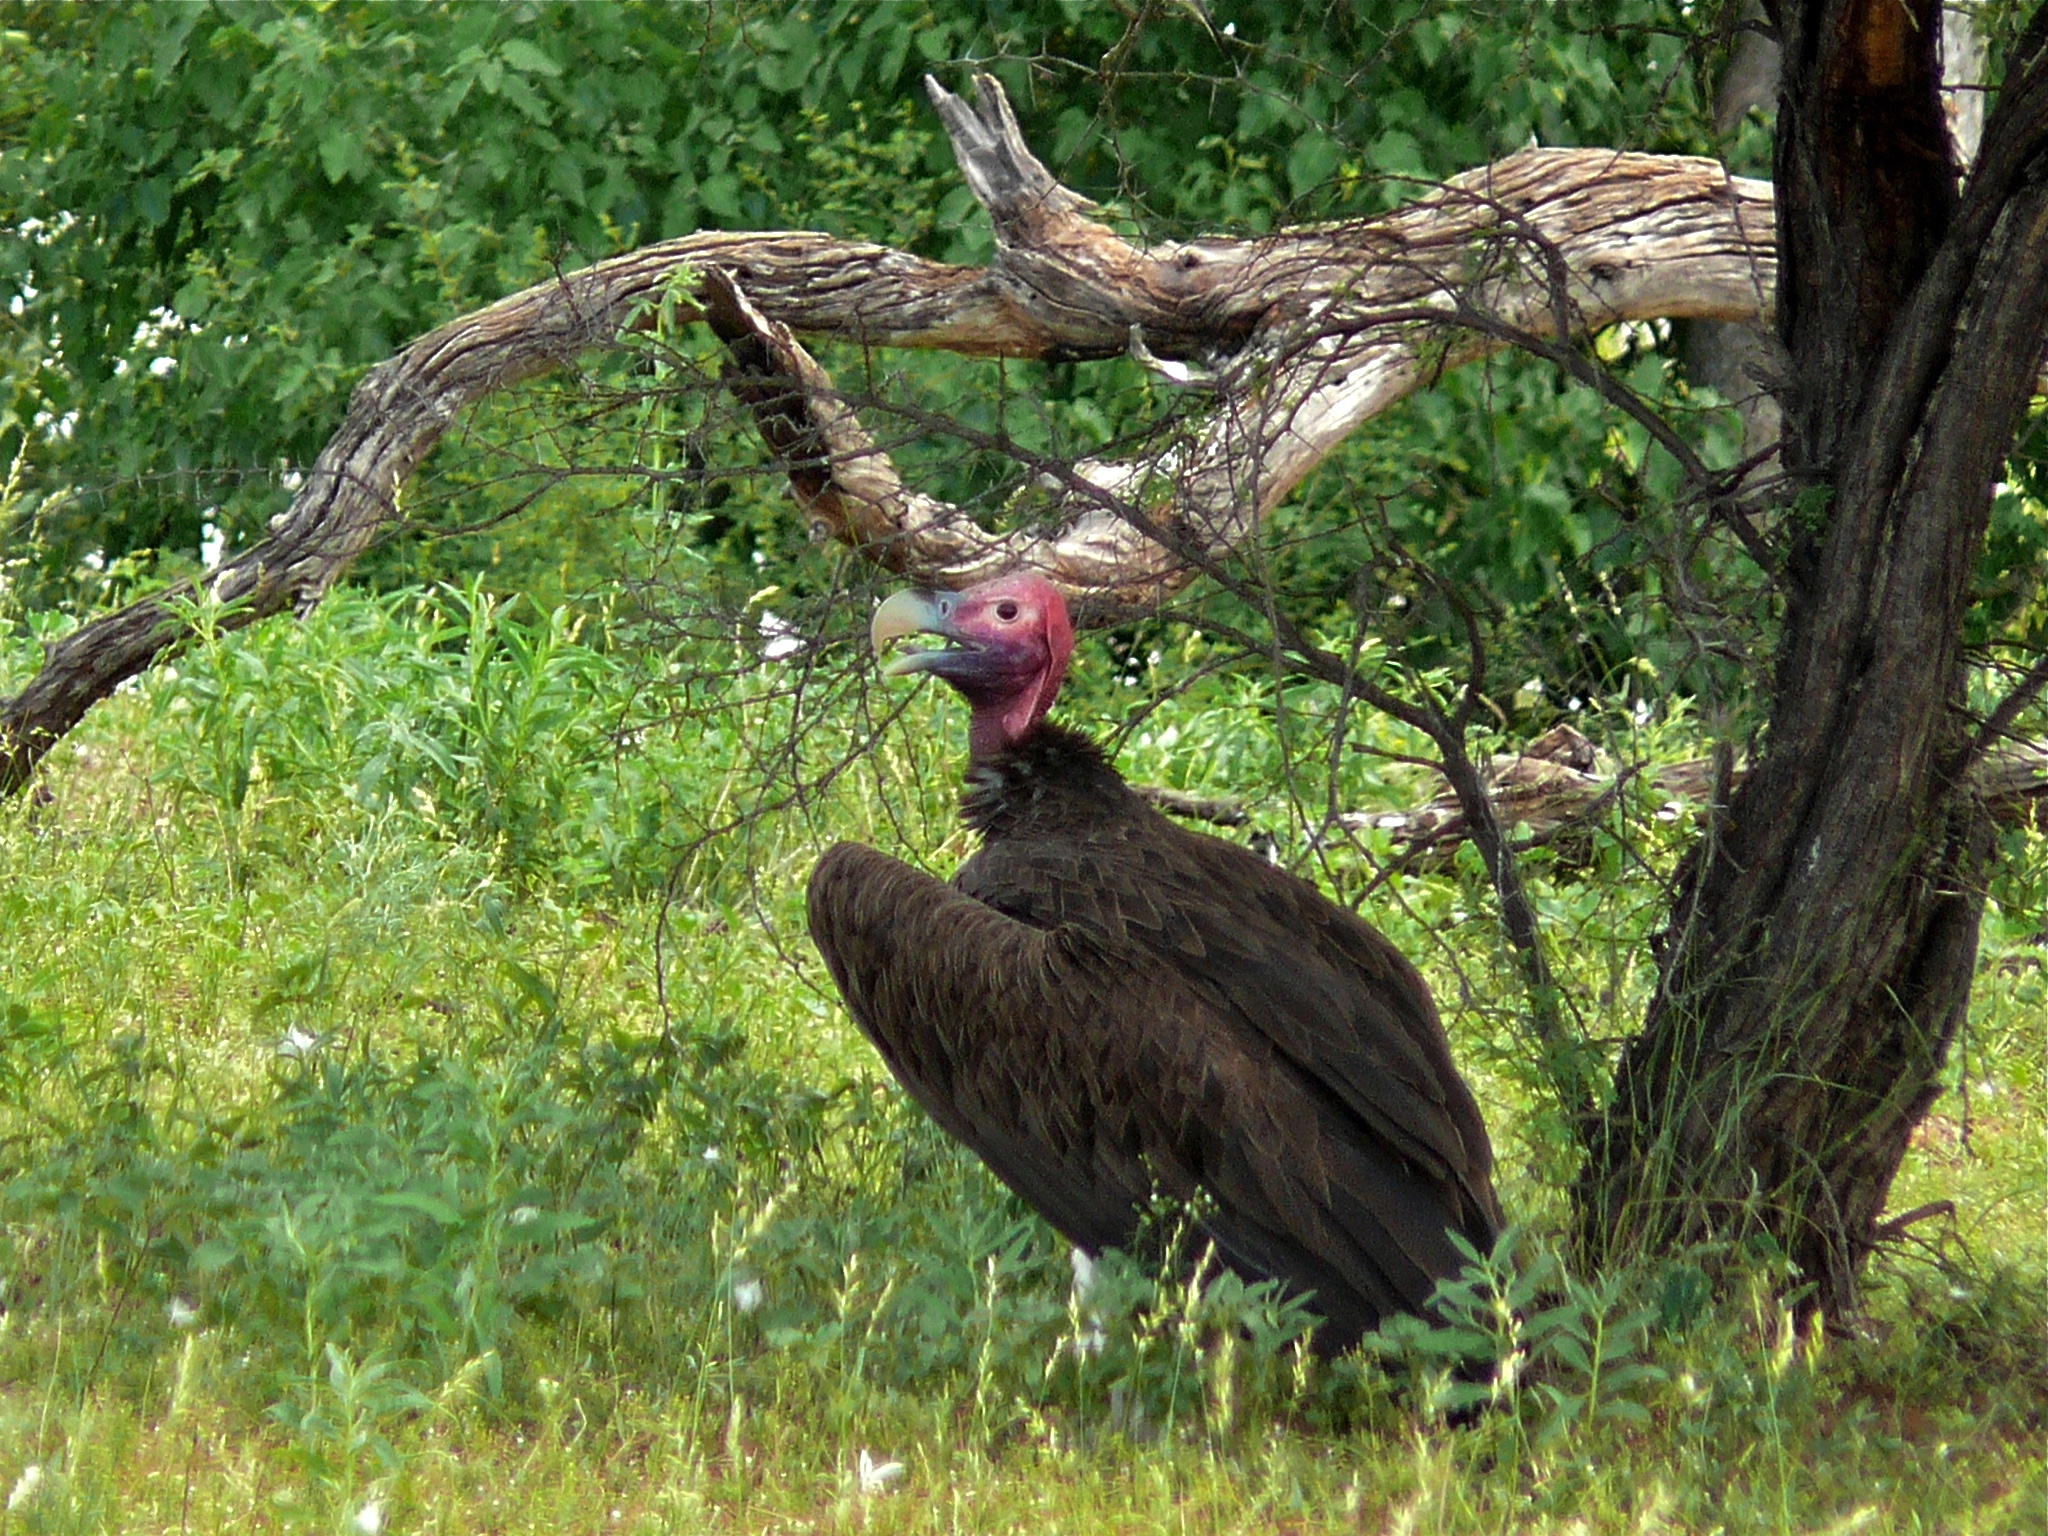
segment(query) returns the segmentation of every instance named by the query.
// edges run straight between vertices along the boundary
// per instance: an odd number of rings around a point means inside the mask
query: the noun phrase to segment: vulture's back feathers
[[[1318,1342],[1343,1349],[1389,1312],[1421,1309],[1437,1278],[1458,1272],[1448,1228],[1487,1249],[1501,1225],[1484,1122],[1455,1066],[1426,984],[1404,957],[1362,920],[1242,847],[1178,827],[1137,798],[1085,737],[1044,725],[1028,742],[974,768],[963,811],[985,842],[948,885],[869,848],[838,844],[820,862],[809,889],[810,928],[856,1020],[915,1099],[1073,1241],[1089,1250],[1128,1243],[1155,1188],[1183,1199],[1206,1194],[1205,1229],[1226,1261],[1250,1278],[1283,1278],[1330,1321]]]

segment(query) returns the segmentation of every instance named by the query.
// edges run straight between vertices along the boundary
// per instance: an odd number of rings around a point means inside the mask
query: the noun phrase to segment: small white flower
[[[43,1480],[43,1471],[40,1465],[32,1463],[24,1468],[7,1501],[7,1509],[11,1512],[20,1509],[34,1498]],[[863,1452],[864,1466],[866,1458]]]
[[[522,1205],[511,1209],[508,1218],[509,1224],[516,1227],[530,1224],[539,1219],[542,1213],[538,1207],[533,1205]]]
[[[751,1314],[759,1309],[765,1298],[764,1285],[757,1279],[748,1279],[737,1283],[733,1288],[732,1296],[735,1309],[744,1314]]]
[[[366,1536],[377,1536],[384,1524],[384,1505],[382,1499],[370,1499],[355,1515],[352,1522],[352,1528]]]
[[[199,1311],[182,1297],[173,1297],[169,1302],[167,1310],[169,1323],[175,1328],[183,1329],[192,1326],[199,1318]]]
[[[859,1454],[858,1465],[859,1491],[864,1495],[882,1494],[903,1477],[905,1470],[901,1462],[891,1461],[877,1462],[868,1450],[862,1449]]]
[[[297,1026],[293,1026],[276,1044],[275,1053],[280,1058],[295,1060],[307,1058],[317,1047],[319,1042],[316,1036]]]
[[[702,1154],[702,1160],[708,1163],[716,1163],[722,1160],[722,1151],[718,1145],[706,1146]]]
[[[35,413],[32,422],[33,428],[49,437],[68,440],[72,435],[79,416],[77,411],[68,412],[61,418],[55,417],[47,409]]]
[[[1070,1264],[1072,1269],[1074,1290],[1081,1296],[1085,1298],[1093,1288],[1096,1272],[1096,1260],[1077,1246],[1070,1250]]]
[[[156,357],[150,362],[148,370],[151,375],[159,378],[167,376],[178,368],[178,360],[174,357],[166,355]]]
[[[771,611],[764,610],[758,622],[759,631],[764,638],[763,657],[769,660],[780,660],[803,649],[803,642],[789,622]]]

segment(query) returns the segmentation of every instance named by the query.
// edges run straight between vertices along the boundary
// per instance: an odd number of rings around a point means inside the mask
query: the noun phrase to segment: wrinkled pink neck
[[[1052,699],[1040,689],[1035,689],[1009,700],[975,707],[971,713],[968,742],[971,762],[982,763],[1013,749],[1029,738],[1045,715]]]

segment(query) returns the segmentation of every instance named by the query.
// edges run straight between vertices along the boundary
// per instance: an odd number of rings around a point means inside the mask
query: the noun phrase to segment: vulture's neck
[[[1111,814],[1137,799],[1097,745],[1080,733],[1044,722],[1020,744],[973,759],[961,803],[963,820],[986,840],[1029,834],[1035,825],[1070,821],[1077,815]]]

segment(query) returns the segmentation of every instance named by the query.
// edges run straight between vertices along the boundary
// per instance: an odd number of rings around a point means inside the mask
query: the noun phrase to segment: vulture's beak
[[[956,647],[975,648],[952,628],[955,594],[910,589],[893,594],[878,607],[871,620],[871,643],[880,655],[892,641],[913,635],[933,634],[954,643]],[[933,669],[938,658],[958,654],[956,649],[943,647],[919,650],[909,650],[887,661],[882,669],[885,675],[900,676]]]

